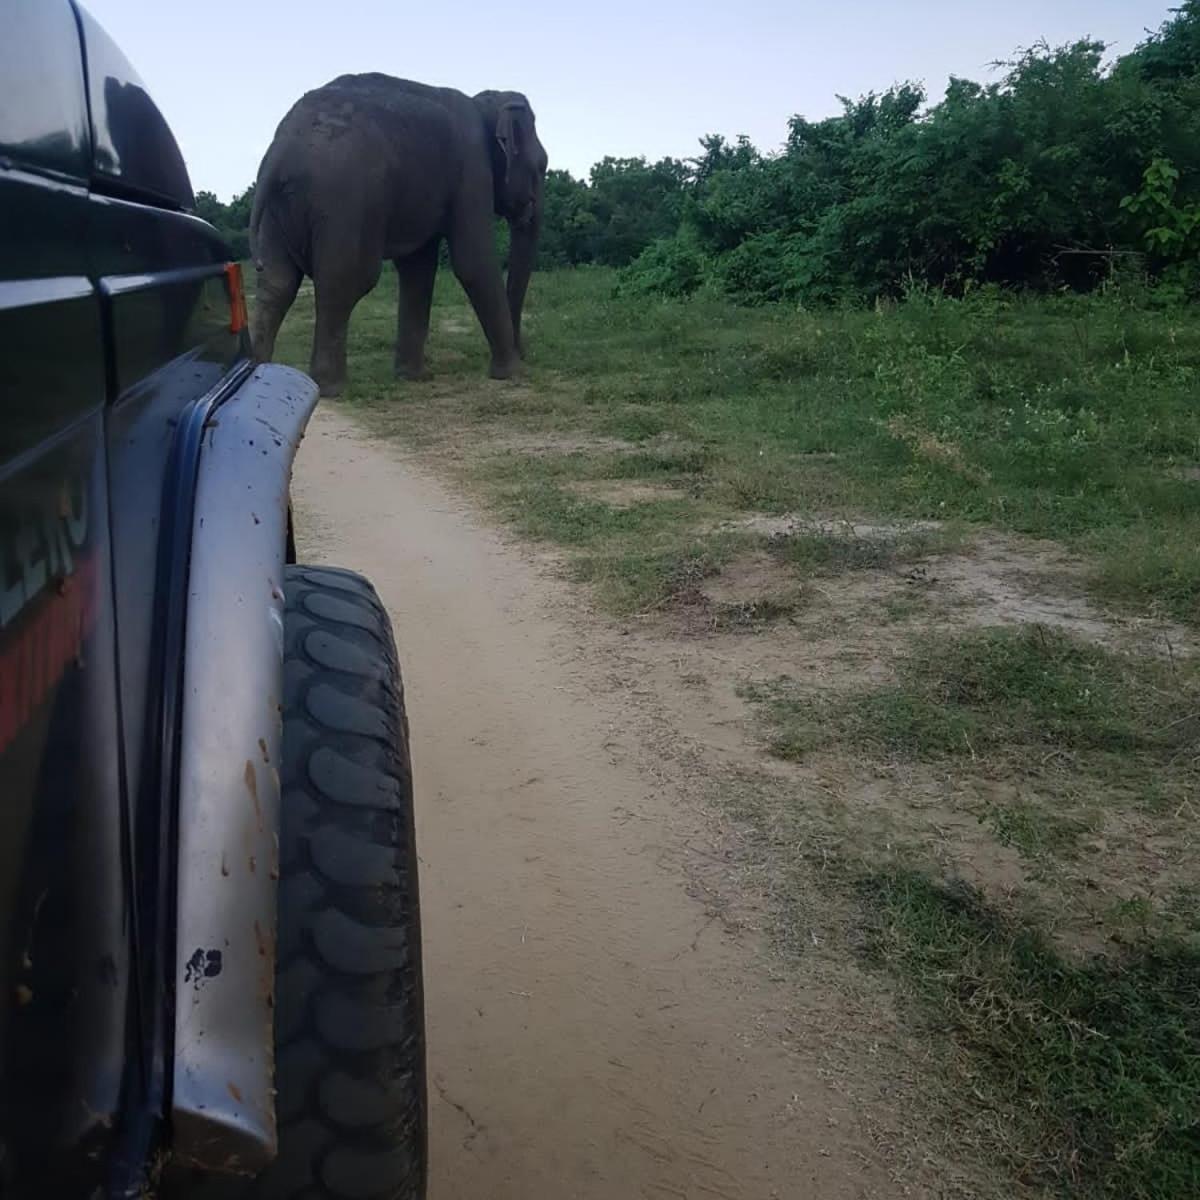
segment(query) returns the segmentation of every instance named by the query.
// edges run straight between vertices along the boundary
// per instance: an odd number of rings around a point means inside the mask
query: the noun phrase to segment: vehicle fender
[[[207,418],[200,443],[192,520],[180,708],[178,770],[175,1021],[171,1111],[175,1160],[207,1169],[252,1173],[276,1155],[273,1050],[283,673],[283,577],[289,530],[289,488],[294,457],[317,399],[317,386],[305,375],[284,366],[262,364]]]

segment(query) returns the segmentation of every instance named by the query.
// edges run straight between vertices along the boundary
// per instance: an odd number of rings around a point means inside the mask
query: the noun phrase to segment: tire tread
[[[252,1180],[193,1176],[184,1187],[164,1190],[171,1198],[275,1200],[423,1200],[426,1180],[426,1094],[418,889],[407,725],[402,684],[388,617],[370,583],[352,572],[324,567],[288,566],[285,577],[285,647],[279,936],[276,1038],[280,1154],[270,1168]]]

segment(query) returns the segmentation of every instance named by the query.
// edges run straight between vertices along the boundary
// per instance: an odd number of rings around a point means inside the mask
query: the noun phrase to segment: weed
[[[584,547],[601,542],[619,540],[635,542],[673,525],[675,514],[672,510],[686,504],[686,499],[650,502],[618,507],[576,495],[550,482],[534,482],[503,491],[497,501],[517,529],[531,538],[553,541],[572,547]]]
[[[1099,592],[1127,604],[1140,606],[1156,614],[1200,625],[1200,518],[1190,517],[1185,520],[1167,522],[1121,530],[1095,540],[1099,561],[1093,584]],[[1200,483],[1191,482],[1185,485],[1200,491]]]
[[[882,603],[879,611],[886,622],[899,624],[913,620],[925,614],[929,607],[928,598],[918,590],[886,596]]]
[[[713,604],[712,623],[714,629],[736,631],[760,628],[772,622],[793,617],[798,609],[795,602],[766,597],[755,600],[736,603]]]

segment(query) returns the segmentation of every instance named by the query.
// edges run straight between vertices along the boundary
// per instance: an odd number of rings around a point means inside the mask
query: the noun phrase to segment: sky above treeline
[[[554,0],[524,0],[520,3],[386,0],[160,0],[83,0],[135,65],[177,135],[195,186],[227,200],[252,182],[279,120],[301,94],[345,72],[377,71],[474,93],[488,88],[521,90],[530,98],[552,165],[582,176],[603,156],[691,157],[704,133],[745,134],[762,149],[774,149],[784,141],[788,116],[799,113],[813,120],[839,112],[838,94],[854,97],[905,80],[922,81],[935,101],[952,75],[986,81],[996,76],[992,63],[1040,40],[1056,45],[1088,36],[1107,42],[1113,55],[1127,53],[1168,18],[1172,0],[840,0],[654,0],[611,0],[595,9]]]

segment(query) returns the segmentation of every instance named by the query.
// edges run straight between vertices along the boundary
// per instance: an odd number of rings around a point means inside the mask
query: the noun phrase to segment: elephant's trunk
[[[519,354],[522,350],[521,317],[526,294],[536,255],[540,226],[540,214],[536,214],[531,220],[521,225],[510,223],[510,246],[507,282],[507,295],[515,343]]]

